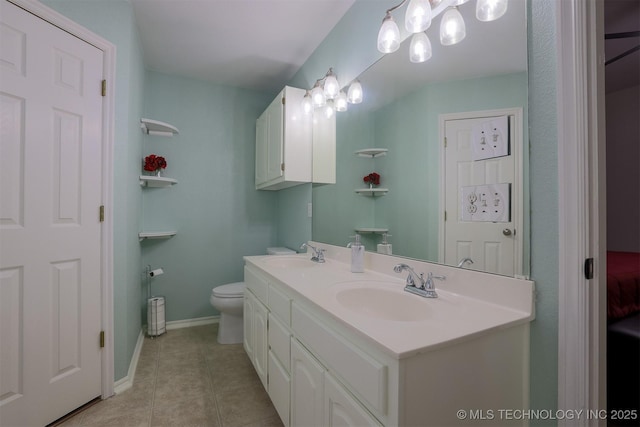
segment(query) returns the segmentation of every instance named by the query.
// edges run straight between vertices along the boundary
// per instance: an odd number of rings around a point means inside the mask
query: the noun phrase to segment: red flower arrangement
[[[157,156],[154,154],[145,157],[144,170],[154,172],[166,168],[167,164],[165,158],[161,156]]]
[[[373,172],[363,178],[363,181],[371,185],[376,185],[376,186],[380,184],[380,175],[377,173]]]

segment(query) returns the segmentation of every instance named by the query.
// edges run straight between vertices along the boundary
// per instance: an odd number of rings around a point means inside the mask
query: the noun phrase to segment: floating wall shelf
[[[149,135],[160,136],[165,136],[170,137],[179,133],[179,130],[175,127],[167,123],[150,119],[142,118],[140,119],[142,132]]]
[[[385,195],[389,190],[390,189],[384,188],[363,188],[361,189],[356,189],[355,192],[361,195],[368,196],[374,196],[372,197]]]
[[[172,178],[154,176],[150,175],[140,175],[140,185],[144,187],[144,186],[149,187],[165,187],[177,184],[177,180]]]
[[[378,228],[365,227],[361,228],[355,228],[356,233],[365,234],[371,233],[376,234],[381,234],[388,233],[388,228]]]
[[[372,158],[378,157],[385,156],[387,155],[388,149],[370,148],[366,149],[364,149],[356,151],[355,154],[361,157]]]
[[[167,239],[172,237],[178,233],[175,231],[165,231],[163,232],[141,232],[138,234],[140,242],[146,239]]]

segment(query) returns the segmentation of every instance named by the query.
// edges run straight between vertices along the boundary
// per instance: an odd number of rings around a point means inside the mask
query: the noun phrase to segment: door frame
[[[523,277],[528,274],[527,267],[528,263],[524,261],[524,243],[527,239],[525,235],[524,220],[525,195],[524,182],[524,166],[523,162],[524,156],[524,115],[522,107],[509,108],[442,114],[438,114],[439,128],[440,165],[439,182],[439,206],[445,206],[445,199],[446,185],[443,172],[445,168],[445,122],[453,120],[459,120],[496,117],[497,116],[514,116],[515,128],[513,132],[516,138],[511,145],[511,153],[514,157],[514,169],[515,173],[513,187],[516,194],[514,205],[520,207],[514,215],[514,229],[521,233],[516,245],[514,257],[516,261],[515,265],[516,277]],[[444,263],[445,235],[445,210],[441,208],[438,217],[439,230],[438,235],[439,242],[438,253],[438,263]]]
[[[557,56],[558,171],[559,268],[558,375],[558,409],[606,410],[606,157],[604,69],[604,0],[589,2],[579,0],[556,2]],[[583,268],[586,258],[594,258],[594,275],[590,280],[585,277]],[[597,425],[601,420],[583,420],[573,422],[562,420],[558,425]]]
[[[114,141],[115,83],[115,61],[116,49],[114,45],[52,9],[34,0],[8,0],[8,1],[74,36],[99,49],[103,52],[103,78],[107,83],[102,105],[102,196],[101,203],[105,208],[105,214],[101,229],[101,327],[105,334],[104,347],[101,354],[101,397],[104,399],[114,394],[114,384],[113,289],[113,154]]]

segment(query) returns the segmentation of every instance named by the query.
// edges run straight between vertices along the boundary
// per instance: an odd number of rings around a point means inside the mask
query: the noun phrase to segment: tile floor
[[[132,388],[113,397],[98,403],[60,424],[65,427],[88,426],[124,426],[128,427],[147,426],[213,426],[218,427],[263,426],[283,426],[250,361],[241,345],[221,345],[216,342],[217,324],[203,326],[172,330],[155,339],[145,338]]]

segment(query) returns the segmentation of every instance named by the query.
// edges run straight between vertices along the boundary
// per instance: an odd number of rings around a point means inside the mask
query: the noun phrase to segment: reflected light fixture
[[[338,95],[340,88],[336,75],[334,73],[332,68],[330,68],[325,77],[324,86],[324,92],[326,99],[334,99]]]
[[[351,83],[347,92],[341,89],[337,77],[331,67],[325,76],[317,80],[311,90],[307,90],[302,100],[301,108],[305,114],[311,114],[317,109],[322,109],[322,113],[325,117],[330,118],[337,112],[347,111],[348,103],[355,104],[362,102],[363,96],[362,86],[357,79]]]
[[[314,108],[318,108],[323,107],[326,103],[326,98],[323,89],[320,84],[320,80],[317,80],[314,86],[311,91],[312,104]]]
[[[346,111],[348,107],[348,103],[347,96],[344,91],[341,90],[335,99],[335,103],[336,111],[341,112],[342,112]]]
[[[463,17],[460,13],[457,6],[447,9],[442,18],[440,26],[440,41],[442,45],[447,46],[458,43],[464,39],[466,35],[466,29]]]
[[[389,10],[384,18],[378,34],[377,47],[380,52],[385,53],[391,53],[397,50],[400,44],[400,34],[399,29]]]
[[[431,58],[432,54],[432,50],[431,43],[428,37],[425,32],[419,32],[421,33],[413,34],[410,47],[410,61],[413,63],[419,63],[424,62]]]
[[[357,78],[350,86],[347,95],[348,102],[352,104],[360,104],[363,100],[363,92],[361,84]]]
[[[377,47],[381,53],[391,53],[398,50],[401,42],[399,29],[393,17],[392,12],[409,2],[405,13],[405,27],[408,32],[413,34],[410,47],[410,62],[424,62],[431,57],[430,41],[425,31],[429,29],[433,20],[442,13],[439,36],[441,44],[447,46],[457,44],[466,37],[466,25],[458,8],[471,0],[403,0],[398,4],[387,10],[378,34]],[[499,18],[504,15],[507,9],[508,0],[476,0],[476,18],[481,21],[491,21]]]
[[[303,98],[302,103],[302,107],[304,114],[310,115],[313,111],[313,105],[311,95],[309,90],[306,90],[306,92]]]
[[[419,33],[423,32],[430,27],[432,18],[432,12],[431,5],[429,0],[410,0],[405,16],[405,28],[412,33]]]
[[[501,17],[506,13],[508,4],[508,0],[477,0],[476,9],[476,16],[478,20],[485,22],[493,21]]]

